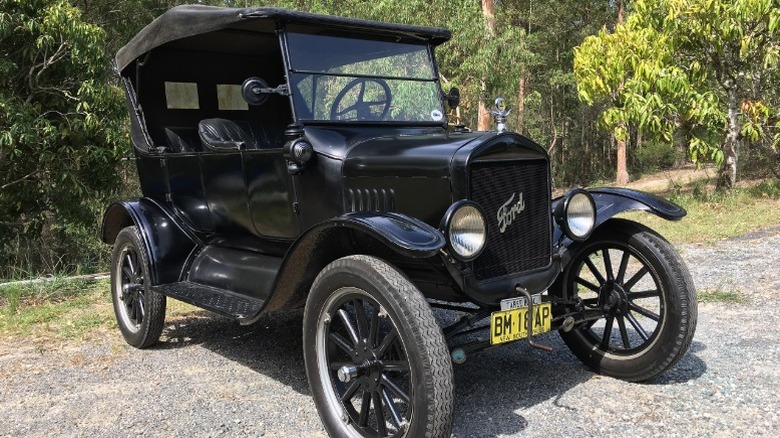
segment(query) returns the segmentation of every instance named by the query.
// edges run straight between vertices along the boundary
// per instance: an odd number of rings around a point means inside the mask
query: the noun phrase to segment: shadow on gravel
[[[557,335],[552,333],[537,339],[555,349],[550,353],[535,349],[522,342],[487,350],[470,356],[464,364],[455,366],[455,422],[454,433],[456,437],[490,437],[500,435],[515,435],[528,428],[529,422],[518,412],[559,396],[575,386],[592,378],[593,373],[589,371],[575,358]],[[472,425],[480,425],[476,431]]]
[[[242,326],[235,321],[203,311],[197,313],[192,317],[176,319],[166,323],[160,343],[153,348],[160,349],[175,349],[198,345],[277,381],[304,395],[310,394],[303,364],[302,343],[302,311],[292,311],[264,316],[257,323],[247,326]]]
[[[590,379],[595,375],[570,353],[560,337],[551,333],[538,340],[553,347],[554,351],[550,353],[534,349],[522,342],[482,352],[469,357],[466,363],[455,367],[455,423],[454,436],[459,437],[490,437],[504,435],[516,436],[529,426],[528,420],[521,415],[522,411],[551,399],[555,406],[572,409],[557,402],[567,391]],[[707,369],[706,363],[695,354],[706,349],[706,345],[694,341],[689,351],[675,367],[647,384],[658,385],[684,383],[701,376]],[[479,425],[477,431],[470,425]]]
[[[707,349],[706,345],[700,342],[694,341],[691,345],[686,355],[670,370],[648,383],[648,384],[659,385],[686,383],[703,375],[707,370],[707,364],[696,354]]]
[[[500,435],[515,435],[525,430],[530,423],[519,412],[552,399],[555,406],[566,407],[556,401],[569,390],[592,378],[594,374],[573,356],[557,334],[551,333],[537,339],[553,347],[554,351],[550,353],[531,348],[524,341],[472,354],[463,365],[454,365],[455,388],[454,437],[490,437]],[[161,341],[155,349],[179,349],[196,345],[205,348],[273,379],[304,395],[310,395],[303,362],[302,345],[302,311],[294,311],[265,316],[252,326],[242,326],[232,320],[213,315],[204,311],[185,318],[173,319],[166,326]],[[689,351],[675,367],[649,384],[668,384],[683,383],[701,376],[707,369],[706,364],[695,354],[707,348],[703,343],[694,342]]]

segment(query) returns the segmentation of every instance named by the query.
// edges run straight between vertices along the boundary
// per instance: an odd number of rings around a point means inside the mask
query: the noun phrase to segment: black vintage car
[[[496,105],[497,132],[476,132],[448,125],[445,106],[458,105],[458,90],[441,91],[433,50],[451,36],[447,29],[383,23],[270,8],[233,9],[182,5],[167,12],[145,27],[115,57],[128,98],[136,160],[143,197],[108,206],[102,228],[102,240],[114,246],[111,265],[113,302],[121,332],[128,343],[140,349],[153,345],[161,335],[168,296],[250,324],[268,312],[303,307],[304,366],[324,426],[333,436],[449,436],[452,422],[452,366],[481,349],[523,339],[545,349],[535,336],[556,329],[574,354],[595,371],[631,381],[649,380],[673,366],[688,350],[696,324],[696,297],[691,277],[675,249],[654,231],[615,215],[637,209],[675,221],[686,215],[680,206],[649,194],[617,188],[577,189],[552,200],[549,159],[543,148],[527,138],[503,129],[504,107]],[[452,318],[436,318],[432,308],[446,309]]]

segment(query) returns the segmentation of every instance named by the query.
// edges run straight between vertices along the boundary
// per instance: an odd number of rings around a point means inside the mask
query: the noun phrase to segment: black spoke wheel
[[[166,302],[165,296],[150,290],[149,277],[148,257],[136,227],[127,227],[118,234],[114,244],[111,268],[112,302],[119,327],[127,343],[138,348],[145,348],[155,343],[159,338],[164,322]]]
[[[673,366],[685,353],[694,335],[697,313],[695,290],[687,268],[677,252],[668,242],[644,226],[625,220],[613,220],[600,227],[594,235],[581,245],[552,291],[568,298],[580,297],[586,315],[590,318],[586,323],[577,325],[571,332],[561,332],[564,341],[576,356],[597,372],[631,381],[649,380]]]
[[[452,369],[445,340],[424,297],[401,273],[381,260],[367,256],[349,256],[331,263],[317,277],[308,298],[304,315],[304,356],[308,378],[321,419],[331,436],[351,437],[450,437],[452,414]]]
[[[386,81],[378,78],[356,78],[347,84],[335,98],[331,108],[330,120],[356,121],[380,121],[384,119],[390,109],[391,91]]]

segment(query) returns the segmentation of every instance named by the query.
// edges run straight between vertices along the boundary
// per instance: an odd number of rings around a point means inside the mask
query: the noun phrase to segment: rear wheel
[[[127,227],[120,231],[115,241],[112,257],[111,271],[112,300],[119,328],[127,343],[138,348],[144,348],[156,343],[160,336],[164,323],[166,304],[166,297],[150,289],[148,256],[140,236],[136,227]]]
[[[603,226],[579,248],[558,284],[558,292],[570,298],[580,297],[586,313],[595,319],[568,332],[561,332],[562,338],[573,353],[588,366],[599,373],[631,381],[648,380],[662,373],[674,365],[686,352],[692,340],[696,326],[697,308],[694,285],[687,268],[677,252],[668,242],[646,227],[626,220],[612,220]]]
[[[385,262],[370,256],[349,256],[331,263],[316,278],[307,301],[304,316],[304,356],[308,379],[322,421],[331,436],[348,437],[449,437],[451,433],[452,413],[452,368],[445,340],[424,297],[406,277]]]

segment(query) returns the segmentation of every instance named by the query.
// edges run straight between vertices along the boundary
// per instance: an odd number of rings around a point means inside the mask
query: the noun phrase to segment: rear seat
[[[247,137],[245,142],[244,149],[276,149],[281,148],[286,140],[284,133],[287,125],[277,125],[253,123],[246,121],[233,121],[222,119],[233,123],[243,130]],[[179,127],[165,127],[164,131],[168,146],[171,153],[186,153],[199,152],[204,150],[201,138],[197,128]],[[219,119],[209,119],[212,120],[221,120]]]
[[[185,153],[196,152],[202,150],[201,146],[201,142],[196,128],[171,127],[166,127],[164,130],[171,152],[176,153]]]

